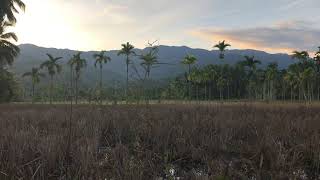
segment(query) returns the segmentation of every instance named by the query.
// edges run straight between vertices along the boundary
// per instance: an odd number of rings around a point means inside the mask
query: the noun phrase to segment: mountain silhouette
[[[295,62],[288,54],[270,54],[266,52],[255,50],[227,50],[225,53],[225,59],[223,60],[219,59],[219,51],[215,50],[195,49],[184,46],[167,46],[161,45],[159,48],[159,55],[158,53],[159,62],[167,64],[160,65],[151,71],[151,76],[154,79],[164,79],[176,76],[186,71],[184,66],[179,63],[187,54],[192,54],[198,58],[197,66],[202,66],[210,64],[224,64],[222,63],[234,64],[240,61],[244,60],[244,55],[254,56],[263,63],[259,66],[265,66],[270,63],[277,62],[280,68],[285,68],[289,65]],[[29,70],[33,67],[36,67],[47,59],[46,53],[52,54],[55,57],[63,57],[60,64],[64,64],[64,70],[68,71],[69,69],[66,64],[69,59],[78,51],[66,49],[46,48],[30,44],[19,45],[21,53],[17,60],[16,60],[12,70],[19,75]],[[113,60],[105,65],[103,70],[104,77],[104,81],[118,80],[120,81],[124,79],[126,71],[125,70],[125,57],[121,56],[117,56],[118,50],[112,50],[105,53]],[[82,76],[83,77],[82,81],[89,84],[96,81],[97,75],[97,71],[93,65],[94,63],[93,55],[99,51],[82,52],[82,57],[87,60],[88,65]],[[140,67],[140,61],[138,57],[134,57],[133,61],[136,67]],[[140,54],[147,49],[135,49],[136,53]],[[131,70],[130,74],[135,73]],[[67,74],[65,71],[65,77]]]

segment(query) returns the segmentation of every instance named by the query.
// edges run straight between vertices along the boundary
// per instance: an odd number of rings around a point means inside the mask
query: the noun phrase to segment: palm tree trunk
[[[100,62],[100,88],[99,86],[100,92],[99,91],[100,98],[100,105],[102,105],[102,65]]]
[[[75,86],[76,91],[75,94],[75,103],[77,106],[78,102],[78,79],[80,78],[76,77]]]
[[[190,80],[187,79],[188,83],[188,94],[190,101],[191,99],[191,85]],[[190,76],[191,72],[191,66],[189,63],[188,67],[188,71],[189,71],[188,75]]]
[[[32,104],[34,104],[35,94],[35,84],[33,81],[32,86]]]
[[[291,103],[293,100],[293,87],[291,85]]]
[[[227,96],[229,100],[230,98],[230,86],[228,82],[227,89]]]
[[[129,72],[129,57],[127,54],[126,68],[126,88],[125,92],[126,100],[126,104],[128,104],[128,89],[129,75],[128,76]]]
[[[73,88],[73,68],[74,67],[70,66],[70,94],[71,98],[70,96],[71,100],[71,104],[72,104],[73,98],[73,93],[74,95]]]
[[[50,105],[52,105],[52,98],[53,84],[53,75],[51,75],[50,85],[50,89],[49,92],[50,90],[49,95],[50,101]]]
[[[207,101],[208,100],[207,95],[207,83],[205,83],[205,88],[204,86],[205,90],[205,96],[204,100]]]

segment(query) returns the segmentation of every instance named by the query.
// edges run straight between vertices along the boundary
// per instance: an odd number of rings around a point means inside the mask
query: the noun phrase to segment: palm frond
[[[0,38],[5,39],[13,39],[14,41],[18,41],[18,38],[15,33],[9,32],[11,33],[6,33],[1,35]]]
[[[32,72],[27,72],[23,74],[22,77],[31,76],[32,76]]]

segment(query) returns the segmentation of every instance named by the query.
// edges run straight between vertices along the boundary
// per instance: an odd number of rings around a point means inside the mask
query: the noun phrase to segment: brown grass
[[[59,105],[52,107],[45,105],[0,105],[0,180],[27,179],[39,179],[43,180],[64,179],[94,180],[115,179],[173,179],[173,176],[188,179],[282,179],[318,179],[320,172],[320,107],[316,105],[304,105],[264,104],[257,104],[167,105],[137,106],[107,106],[100,109],[96,106],[77,106],[73,113],[71,144],[68,149],[69,123],[69,106]],[[174,171],[174,175],[169,173]]]

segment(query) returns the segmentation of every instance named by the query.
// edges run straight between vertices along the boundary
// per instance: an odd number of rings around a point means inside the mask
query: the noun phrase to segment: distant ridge
[[[172,65],[164,65],[154,69],[151,73],[152,78],[156,79],[160,79],[173,77],[184,72],[185,68],[180,63],[181,59],[187,54],[192,54],[197,57],[199,61],[197,65],[202,66],[210,64],[224,64],[222,63],[234,64],[239,61],[244,60],[243,56],[246,55],[252,56],[253,55],[262,62],[262,66],[266,66],[268,63],[277,62],[280,68],[285,68],[289,65],[295,62],[289,55],[284,53],[272,54],[263,51],[248,49],[243,50],[235,49],[226,51],[225,60],[220,60],[218,57],[219,52],[215,50],[196,49],[185,46],[171,46],[159,45],[159,61],[165,63],[174,64]],[[21,74],[26,71],[29,71],[32,67],[37,66],[42,62],[47,59],[46,53],[49,53],[55,56],[63,57],[62,64],[65,64],[72,56],[77,51],[68,49],[46,48],[31,44],[21,44],[19,46],[21,50],[21,54],[15,63],[13,69],[17,74]],[[112,61],[105,66],[104,71],[106,81],[123,78],[125,74],[125,64],[124,57],[117,56],[117,50],[107,51],[107,55],[111,57]],[[92,81],[96,76],[96,69],[92,65],[94,62],[92,55],[98,51],[89,51],[87,52],[83,52],[83,57],[87,59],[89,65],[85,72],[84,76],[88,82]],[[139,66],[140,60],[134,57],[135,66]],[[137,53],[140,53],[146,49],[136,49]]]

